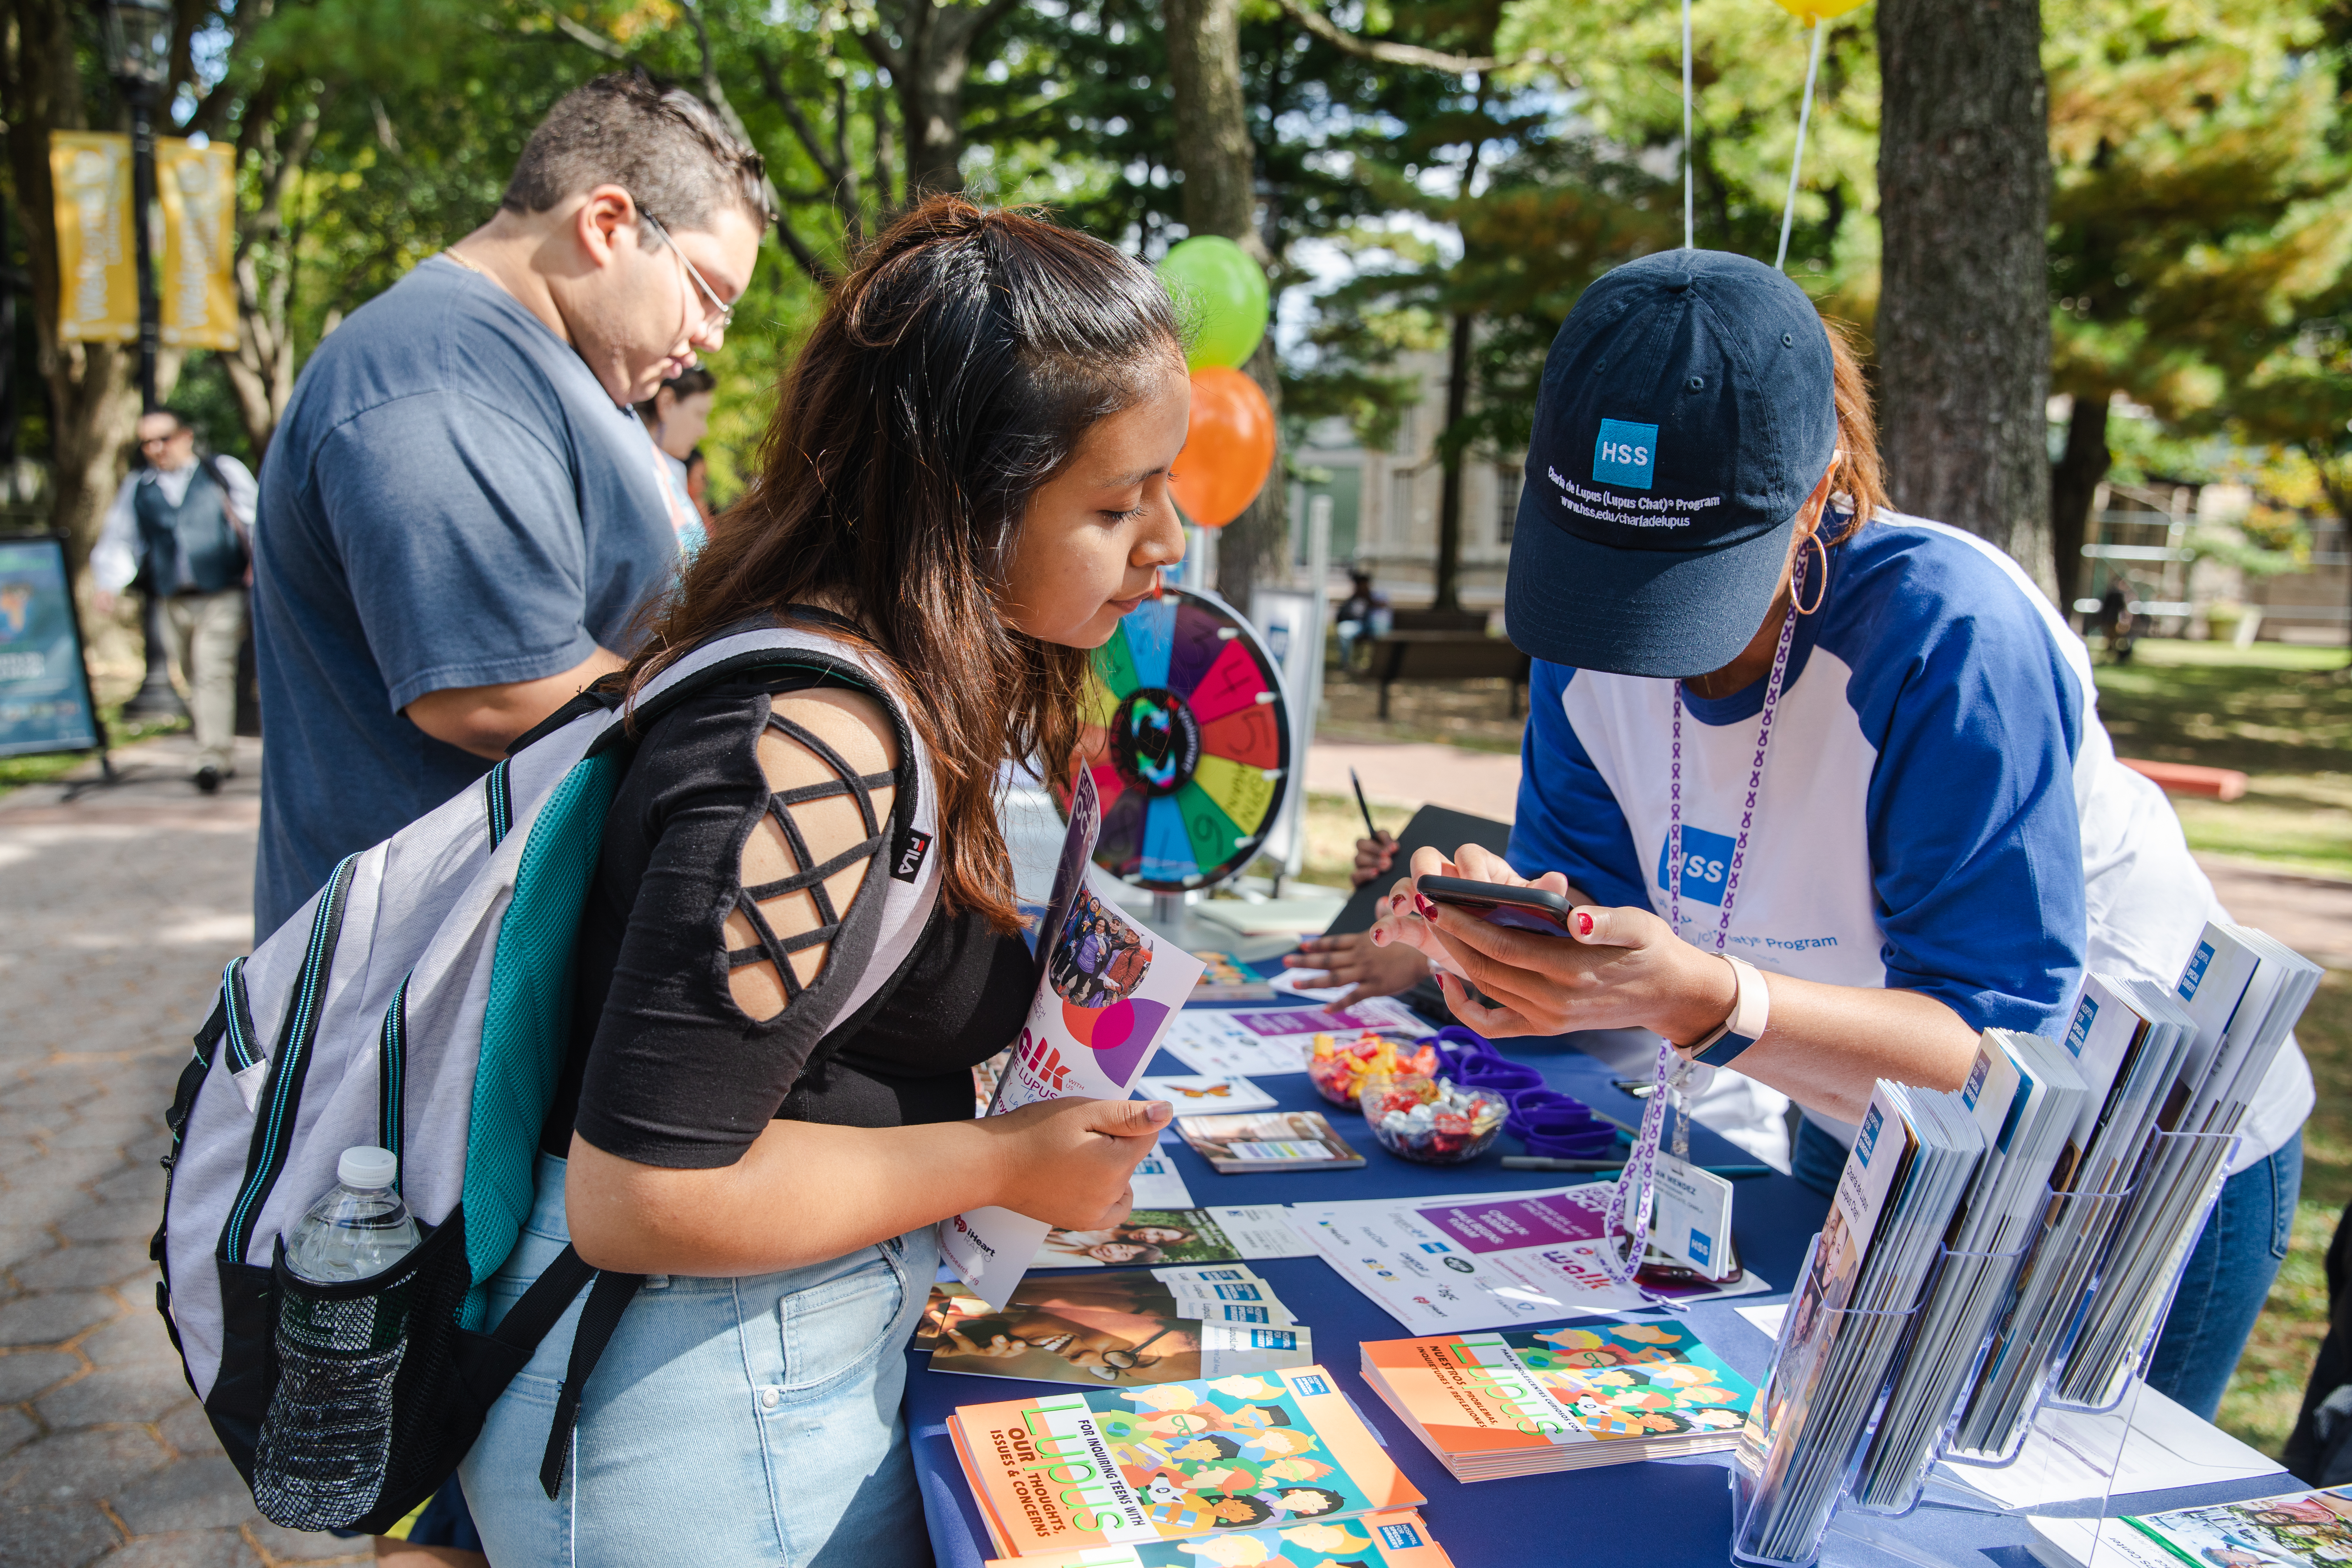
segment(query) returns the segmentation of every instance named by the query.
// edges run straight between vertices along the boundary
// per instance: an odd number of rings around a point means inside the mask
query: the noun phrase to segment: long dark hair
[[[827,595],[844,601],[866,628],[865,641],[896,670],[901,698],[935,764],[947,908],[984,913],[1000,931],[1016,929],[1018,915],[995,803],[995,778],[1004,759],[1066,760],[1076,751],[1088,653],[1033,639],[999,618],[999,595],[1031,494],[1066,465],[1091,425],[1144,399],[1162,374],[1183,374],[1178,325],[1165,290],[1144,267],[1107,244],[1022,210],[983,210],[960,196],[930,197],[882,232],[838,284],[784,383],[750,491],[726,512],[653,625],[654,638],[628,672],[633,692],[677,654],[742,618]]]

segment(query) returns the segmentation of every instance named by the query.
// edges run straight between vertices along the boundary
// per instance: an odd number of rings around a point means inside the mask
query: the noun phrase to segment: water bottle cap
[[[379,1189],[390,1187],[396,1178],[399,1167],[398,1157],[386,1149],[372,1146],[357,1146],[346,1149],[339,1158],[338,1179],[345,1185],[362,1189]]]

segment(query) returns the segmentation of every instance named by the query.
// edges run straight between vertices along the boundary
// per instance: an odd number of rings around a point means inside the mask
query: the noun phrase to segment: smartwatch
[[[1732,1013],[1719,1027],[1682,1049],[1692,1062],[1717,1068],[1727,1066],[1758,1040],[1767,1028],[1769,995],[1762,973],[1748,962],[1725,952],[1720,954],[1734,971],[1737,981],[1737,997]]]

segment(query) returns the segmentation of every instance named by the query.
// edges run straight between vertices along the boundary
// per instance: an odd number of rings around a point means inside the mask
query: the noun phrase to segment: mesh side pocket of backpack
[[[274,1268],[276,1379],[256,1447],[251,1481],[257,1509],[275,1523],[302,1531],[356,1528],[386,1514],[394,1521],[439,1485],[478,1428],[479,1415],[458,1373],[454,1346],[468,1278],[459,1215],[454,1215],[392,1268],[371,1279],[326,1286],[303,1279],[288,1269],[281,1239]]]

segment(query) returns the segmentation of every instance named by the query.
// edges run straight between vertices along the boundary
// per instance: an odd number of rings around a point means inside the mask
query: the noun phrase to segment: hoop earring
[[[1813,604],[1809,606],[1799,604],[1794,606],[1799,616],[1810,616],[1817,612],[1825,597],[1829,567],[1825,544],[1821,541],[1817,528],[1806,534],[1806,539],[1819,551],[1821,562],[1821,577]]]

